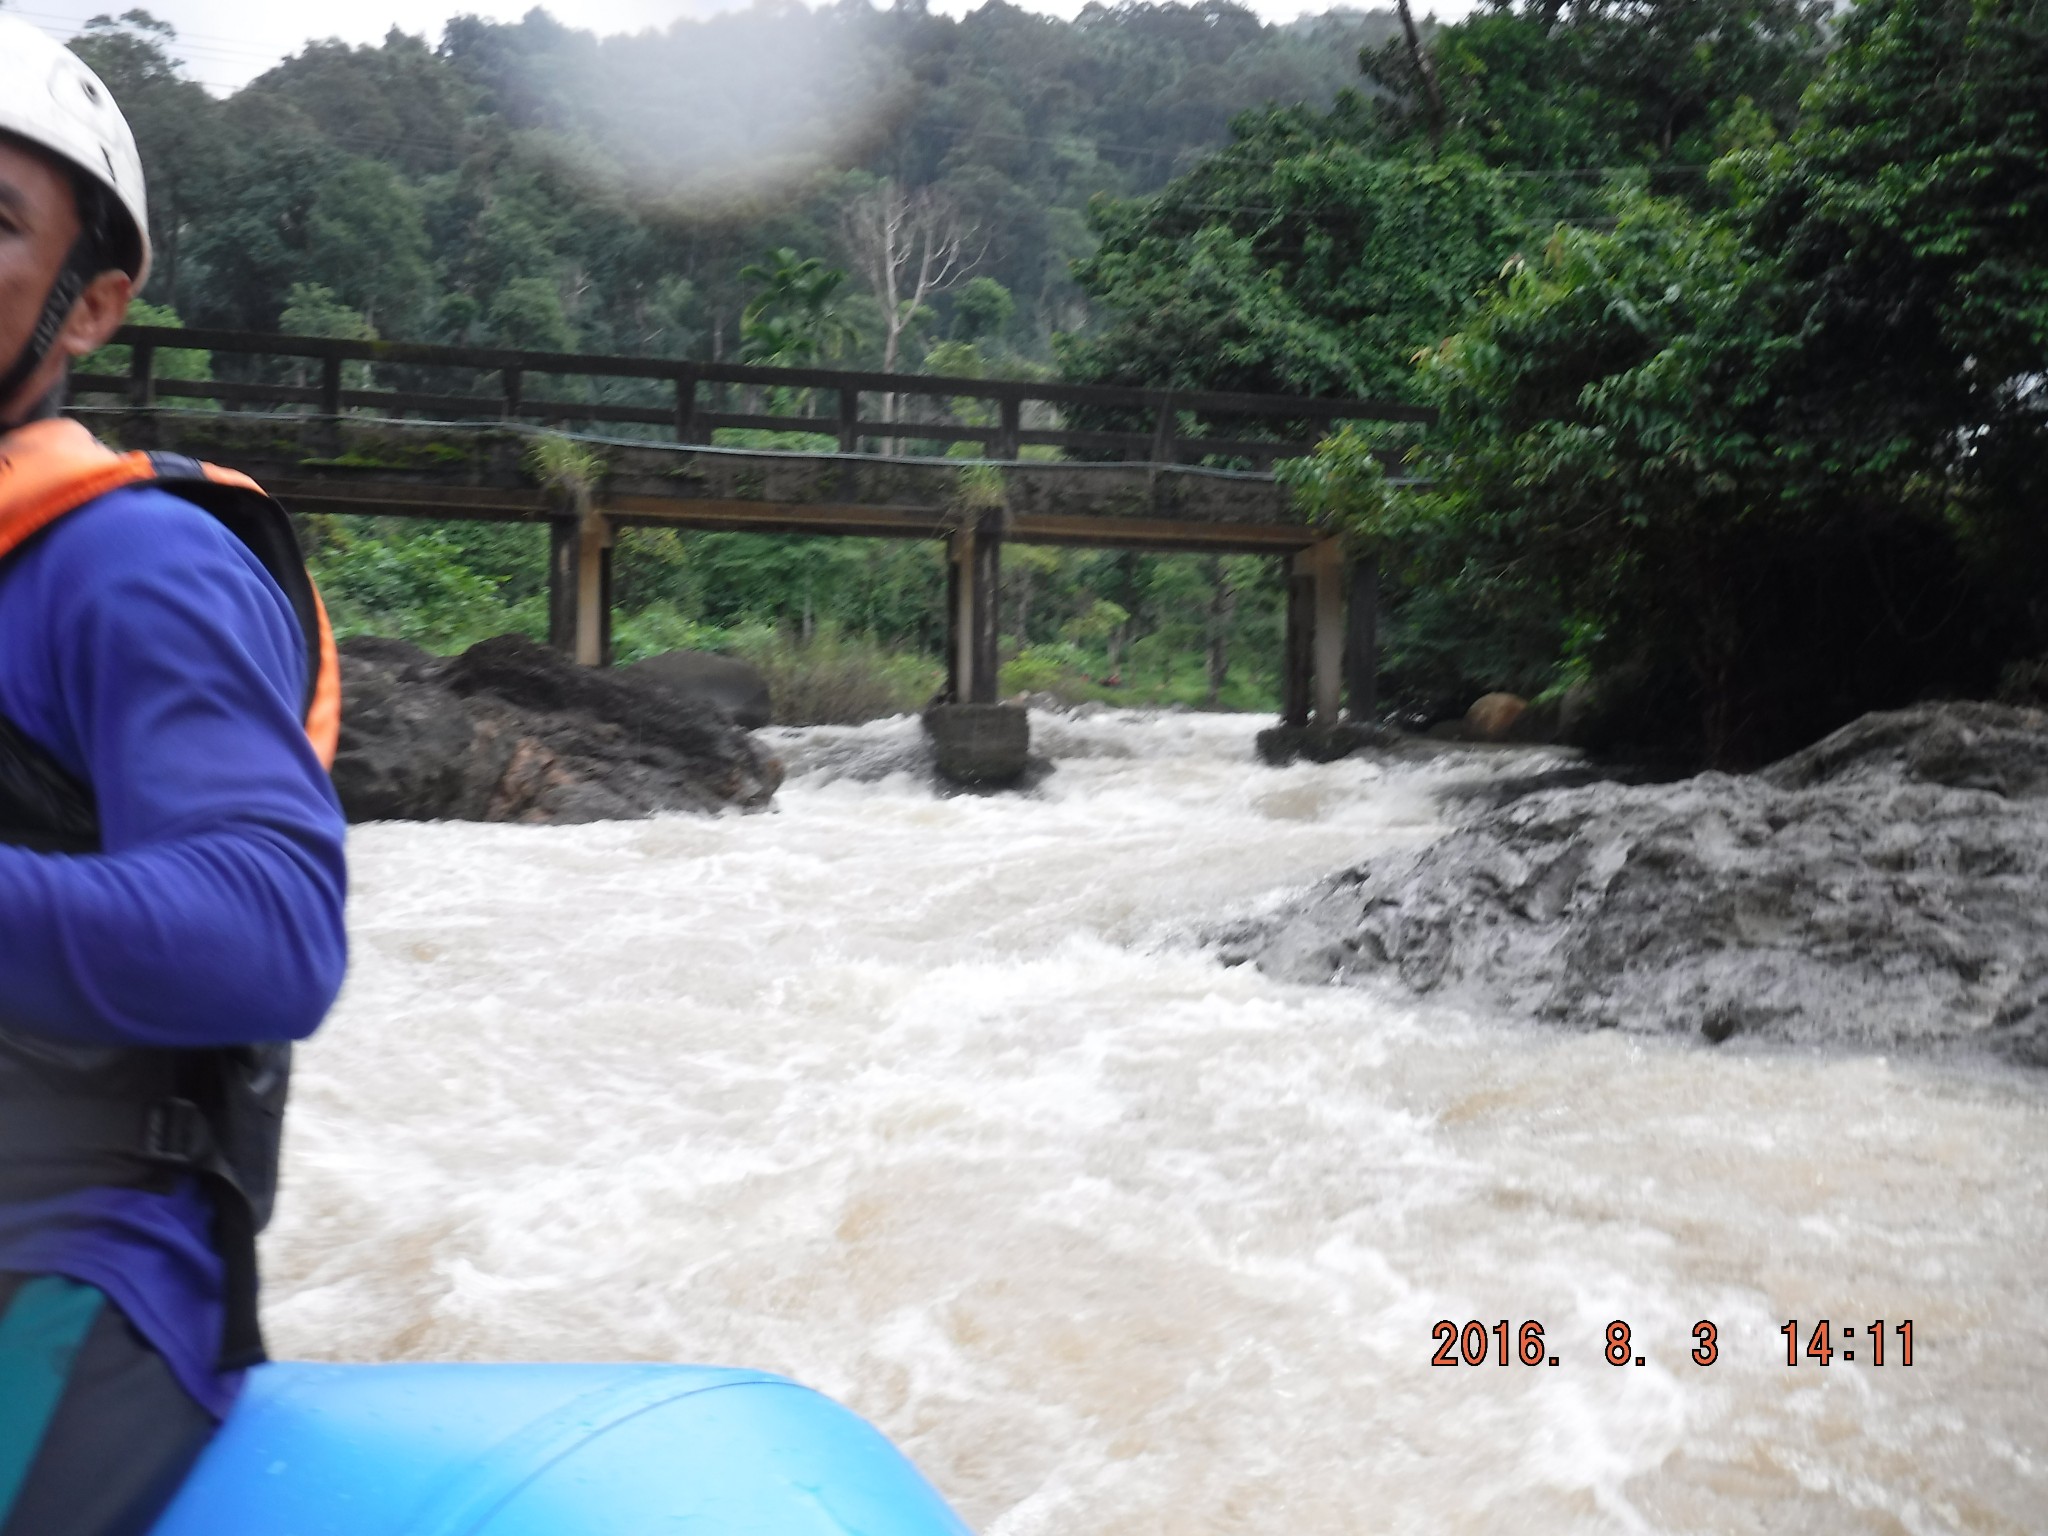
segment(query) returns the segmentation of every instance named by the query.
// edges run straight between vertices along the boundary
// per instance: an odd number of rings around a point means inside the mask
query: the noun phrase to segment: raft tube
[[[656,1536],[970,1536],[968,1529],[886,1437],[832,1400],[784,1378],[746,1370],[663,1365],[271,1364],[254,1370],[232,1414],[150,1536]]]

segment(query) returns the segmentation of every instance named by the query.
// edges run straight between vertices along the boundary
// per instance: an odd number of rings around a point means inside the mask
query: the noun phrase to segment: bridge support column
[[[1345,677],[1348,713],[1353,722],[1372,724],[1378,712],[1377,704],[1379,567],[1377,557],[1367,556],[1351,564],[1345,656]]]
[[[995,789],[1018,782],[1029,766],[1029,720],[1024,707],[997,703],[1000,571],[1002,512],[985,512],[948,535],[948,636],[949,686],[944,700],[926,709],[923,722],[934,747],[939,774],[954,783],[977,789]]]
[[[949,691],[953,703],[992,704],[997,700],[1001,531],[1000,514],[990,512],[948,535],[949,571]]]
[[[1305,551],[1285,561],[1286,594],[1281,685],[1283,726],[1298,731],[1307,728],[1312,705],[1314,587],[1312,570],[1305,568],[1309,552]]]
[[[1337,539],[1323,539],[1293,557],[1288,569],[1285,653],[1282,678],[1283,724],[1298,729],[1335,730],[1342,705],[1346,645],[1344,559]]]
[[[1343,696],[1343,666],[1346,638],[1344,619],[1345,595],[1345,563],[1341,546],[1336,539],[1325,539],[1309,550],[1314,608],[1312,655],[1312,725],[1320,731],[1333,731],[1339,723]]]
[[[549,600],[549,643],[584,666],[609,666],[611,653],[612,529],[609,520],[593,508],[585,511],[580,518],[550,519]]]

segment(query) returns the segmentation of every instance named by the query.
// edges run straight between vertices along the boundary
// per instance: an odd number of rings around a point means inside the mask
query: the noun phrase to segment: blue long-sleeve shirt
[[[104,851],[81,857],[0,847],[0,1027],[75,1044],[191,1047],[303,1038],[317,1026],[337,993],[346,961],[344,823],[330,784],[303,731],[304,644],[288,601],[246,547],[203,511],[161,490],[140,487],[113,493],[67,516],[0,567],[0,713],[95,791]],[[236,1383],[217,1374],[223,1268],[208,1239],[211,1210],[195,1185],[164,1195],[110,1188],[0,1210],[0,1270],[59,1273],[106,1290],[202,1404],[224,1413]]]

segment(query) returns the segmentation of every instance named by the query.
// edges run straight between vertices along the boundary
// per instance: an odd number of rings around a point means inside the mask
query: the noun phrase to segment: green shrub
[[[873,639],[822,627],[807,640],[788,631],[757,628],[732,633],[725,648],[760,668],[768,681],[777,725],[853,724],[919,710],[944,682],[944,668],[929,656],[892,650]]]
[[[717,650],[725,648],[728,637],[723,631],[690,618],[670,604],[655,604],[633,611],[614,609],[612,651],[614,664],[622,665],[651,656],[678,650]]]
[[[1053,642],[1026,647],[1000,669],[1000,691],[1006,696],[1027,693],[1049,694],[1067,703],[1076,703],[1100,697],[1103,693],[1094,680],[1091,658],[1077,645],[1067,642]]]
[[[447,530],[431,524],[398,537],[361,536],[330,523],[309,562],[339,639],[364,634],[405,639],[437,653],[453,653],[498,634],[519,633],[540,639],[546,632],[547,607],[544,592],[512,601],[502,590],[503,582],[473,570],[462,548]]]

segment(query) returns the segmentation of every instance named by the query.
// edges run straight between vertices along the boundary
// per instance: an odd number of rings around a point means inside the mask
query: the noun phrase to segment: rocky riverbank
[[[1518,793],[1427,848],[1372,860],[1329,879],[1286,909],[1215,935],[1224,958],[1294,981],[1346,984],[1390,976],[1408,988],[1575,1026],[1689,1035],[1714,1044],[1738,1037],[1891,1051],[1964,1047],[2048,1066],[2048,712],[1983,704],[1939,704],[1868,716],[1755,776],[1704,775],[1664,785],[1598,783]]]
[[[343,725],[334,779],[349,820],[459,820],[570,823],[642,817],[668,810],[754,809],[767,804],[782,780],[782,764],[759,747],[730,710],[708,699],[680,697],[654,680],[578,667],[554,651],[518,636],[500,636],[452,658],[437,657],[403,642],[367,638],[342,645]]]

